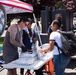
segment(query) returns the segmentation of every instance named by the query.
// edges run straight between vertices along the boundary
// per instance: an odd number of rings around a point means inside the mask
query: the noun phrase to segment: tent
[[[18,0],[1,0],[0,3],[1,4],[9,6],[13,8],[14,7],[23,9],[28,12],[33,12],[33,6],[30,4],[25,3]],[[4,8],[7,9],[7,8],[8,7]]]
[[[15,12],[14,13],[16,13],[16,11],[15,10],[17,9],[17,10],[20,10],[21,11],[24,10],[25,12],[30,12],[33,13],[33,6],[31,4],[27,4],[27,3],[22,2],[18,0],[0,0],[0,35],[2,34],[5,28],[6,25],[6,15],[7,13],[13,13],[13,11],[12,11],[14,7],[14,10]],[[12,8],[12,10],[11,9]],[[21,9],[23,9],[21,10]],[[18,12],[18,11],[17,11]]]
[[[32,12],[34,12],[33,7],[32,5],[18,0],[0,0],[0,4],[6,5],[12,7],[20,8],[26,10],[26,12],[30,12],[33,13],[34,20],[37,26],[37,21],[34,13]],[[39,35],[39,39],[42,47],[41,37],[40,39],[40,34],[38,34]],[[5,7],[5,9],[6,9],[6,8]]]

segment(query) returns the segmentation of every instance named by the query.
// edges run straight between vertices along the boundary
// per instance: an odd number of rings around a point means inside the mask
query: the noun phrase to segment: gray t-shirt
[[[10,42],[10,31],[7,30],[6,35],[4,39],[3,46],[3,56],[5,63],[8,63],[16,59],[18,59],[18,51],[17,46],[13,44]],[[20,44],[21,37],[22,35],[22,31],[20,31],[18,30],[18,26],[16,25],[11,26],[9,27],[12,28],[14,27],[13,31],[14,30],[15,30],[16,27],[17,33],[16,34],[15,41]],[[12,38],[14,35],[11,36]]]

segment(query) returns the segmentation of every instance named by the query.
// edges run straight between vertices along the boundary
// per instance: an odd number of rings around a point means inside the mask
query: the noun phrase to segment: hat
[[[32,24],[32,19],[31,18],[27,18],[27,22],[31,22]]]
[[[26,17],[23,17],[18,19],[18,23],[22,21],[25,22],[32,22],[32,20],[31,19]]]

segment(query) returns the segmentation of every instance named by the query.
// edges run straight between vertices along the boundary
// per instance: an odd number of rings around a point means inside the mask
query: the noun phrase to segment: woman
[[[55,45],[55,41],[57,43],[60,48],[62,48],[62,45],[61,34],[58,32],[62,30],[59,29],[61,29],[61,25],[58,20],[54,20],[52,23],[52,27],[51,27],[53,32],[50,34],[49,41],[49,45],[50,43],[49,47],[48,47],[45,49],[40,50],[40,52],[44,54],[45,53],[49,51],[52,51],[53,49],[53,55],[54,55],[53,59],[54,63],[54,67],[56,75],[64,75],[64,71],[66,67],[70,60],[70,58],[64,55],[60,49],[60,52],[59,52],[57,47]]]

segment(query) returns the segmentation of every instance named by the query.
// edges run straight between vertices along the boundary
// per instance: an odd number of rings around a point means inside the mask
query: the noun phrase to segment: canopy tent
[[[8,13],[8,11],[7,8],[6,8],[1,5],[6,5],[12,7],[20,8],[26,10],[28,12],[33,12],[33,6],[30,4],[25,3],[18,0],[0,0],[0,36],[2,34],[5,28],[6,24],[6,9]],[[11,13],[11,10],[10,11]]]
[[[28,4],[24,2],[17,0],[1,0],[0,3],[1,4],[13,7],[20,8],[26,10],[28,12],[30,12],[33,13],[34,21],[35,21],[36,25],[37,25],[37,21],[34,13],[33,12],[34,12],[33,7],[31,4]],[[39,32],[38,34],[41,46],[42,48],[42,43]],[[37,26],[36,26],[36,27],[37,27]]]
[[[33,6],[31,4],[29,4],[22,2],[18,0],[2,0],[0,1],[0,4],[7,5],[7,6],[4,6],[7,13],[11,13],[14,12],[17,13],[17,12],[14,11],[20,10],[19,11],[24,11],[24,12],[33,12]],[[11,10],[11,8],[14,10]],[[9,8],[8,6],[10,6]],[[10,10],[9,9],[10,9]],[[23,10],[22,10],[23,9]],[[9,10],[9,11],[8,11]]]
[[[33,12],[33,6],[30,4],[25,3],[18,0],[0,0],[0,36],[2,34],[5,28],[6,22],[6,14],[9,13],[14,13],[12,12],[17,13],[18,13],[19,10],[21,13],[22,9],[21,11],[22,8],[25,12]],[[6,6],[5,7],[5,5],[6,5]],[[16,9],[13,9],[14,8]],[[18,11],[17,12],[17,10],[18,10]]]
[[[22,13],[29,12],[29,11],[24,9],[13,7],[5,5],[3,5],[5,9],[6,14],[11,14]],[[31,13],[31,12],[30,11],[30,13]]]

